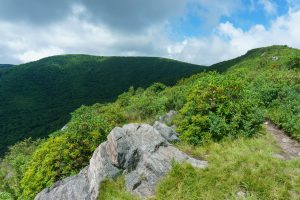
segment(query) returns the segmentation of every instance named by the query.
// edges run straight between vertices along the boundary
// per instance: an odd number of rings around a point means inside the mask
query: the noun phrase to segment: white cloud
[[[240,28],[235,26],[230,22],[218,24],[216,30],[210,36],[202,37],[187,37],[180,41],[174,41],[170,39],[166,29],[166,23],[153,24],[137,32],[126,32],[115,30],[104,24],[96,24],[80,16],[85,12],[85,8],[79,4],[72,7],[72,13],[66,18],[56,23],[52,23],[46,26],[42,26],[20,22],[8,22],[0,21],[0,39],[0,56],[1,62],[12,62],[16,63],[32,61],[48,56],[65,53],[79,53],[99,55],[148,56],[157,56],[168,57],[194,63],[204,64],[206,65],[238,56],[253,48],[276,44],[286,44],[293,47],[300,48],[300,28],[299,24],[300,18],[300,10],[294,9],[290,9],[286,15],[278,17],[267,27],[258,24],[246,30]],[[215,5],[218,9],[222,10],[223,15],[230,14],[236,8],[229,6],[225,8],[218,8],[216,1],[192,0],[201,2],[206,5]]]
[[[44,27],[19,23],[13,23],[15,24],[0,21],[0,30],[6,30],[4,31],[0,31],[0,38],[7,38],[4,40],[0,40],[0,55],[6,52],[10,52],[12,60],[19,60],[19,62],[26,62],[36,60],[48,56],[66,53],[79,53],[101,55],[122,55],[126,56],[141,55],[146,55],[165,56],[166,49],[165,45],[168,40],[163,25],[152,26],[138,33],[125,33],[114,31],[103,25],[96,25],[87,21],[80,19],[75,16],[71,16],[64,21]]]
[[[213,36],[214,37],[201,39],[197,38],[188,38],[183,41],[176,44],[171,44],[168,48],[168,57],[188,62],[196,63],[204,65],[208,65],[216,62],[222,60],[223,60],[233,56],[230,53],[230,49],[227,50],[228,44],[219,37]]]
[[[261,4],[264,8],[264,9],[267,13],[268,14],[276,14],[277,10],[277,4],[275,3],[271,0],[259,0],[259,4]]]
[[[240,5],[241,0],[229,0],[220,4],[218,0],[155,0],[147,3],[134,0],[129,0],[121,4],[115,0],[109,2],[105,1],[91,1],[87,2],[80,0],[76,0],[72,2],[64,0],[62,9],[56,9],[58,0],[46,4],[42,4],[37,0],[31,0],[25,4],[20,0],[13,0],[8,2],[0,0],[0,22],[0,39],[0,62],[10,62],[15,63],[26,62],[61,53],[81,53],[101,55],[127,55],[168,56],[176,57],[168,52],[175,43],[170,40],[168,34],[168,20],[175,16],[180,17],[184,16],[184,11],[190,11],[190,7],[187,10],[186,6],[194,6],[200,17],[205,17],[205,21],[212,27],[217,25],[221,16],[230,16]],[[184,55],[192,60],[193,54],[189,55]],[[194,41],[194,39],[188,37],[187,41]],[[58,16],[51,16],[52,11]],[[23,5],[21,11],[19,5]],[[192,46],[197,46],[197,42]],[[189,52],[186,48],[184,52]],[[176,58],[183,57],[178,55]],[[44,9],[46,13],[43,15]],[[43,17],[39,17],[42,13]]]
[[[230,36],[230,41],[229,39],[230,44],[238,44],[244,49],[248,49],[260,46],[263,46],[275,44],[287,44],[287,45],[300,48],[300,37],[299,39],[300,31],[299,23],[300,19],[300,11],[292,12],[290,11],[287,15],[279,17],[270,24],[272,25],[268,29],[261,25],[256,25],[252,27],[247,31],[243,32],[238,35],[232,35],[232,31],[227,31],[224,29],[220,28],[221,33]],[[238,30],[238,28],[232,28]],[[224,26],[222,24],[220,27]]]
[[[64,51],[64,50],[57,47],[49,47],[45,49],[34,50],[30,50],[26,51],[23,53],[15,55],[16,58],[24,62],[29,62],[33,60],[38,60],[38,59],[54,55],[58,55],[66,53]]]
[[[219,19],[223,16],[230,16],[234,13],[243,8],[243,5],[241,0],[228,0],[220,2],[220,0],[189,0],[190,5],[191,9],[192,10],[198,14],[203,20],[208,27],[212,27],[218,24],[219,23]]]
[[[287,0],[288,5],[290,9],[291,10],[295,10],[293,11],[300,9],[300,0]]]
[[[248,50],[264,46],[277,45],[287,45],[296,48],[300,48],[300,28],[299,24],[300,18],[300,11],[290,11],[287,15],[279,17],[272,22],[270,27],[268,28],[258,24],[245,31],[235,26],[229,22],[219,24],[217,31],[215,34],[207,38],[189,38],[175,44],[171,44],[168,48],[168,52],[170,57],[190,62],[202,64],[210,64],[239,56],[247,52]]]

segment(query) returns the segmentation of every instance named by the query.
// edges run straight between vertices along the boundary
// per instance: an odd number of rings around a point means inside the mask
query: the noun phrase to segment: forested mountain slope
[[[130,86],[139,87],[146,87],[156,82],[161,82],[167,85],[175,84],[181,78],[203,71],[206,67],[184,63],[169,59],[150,57],[102,57],[83,55],[66,55],[46,58],[38,61],[16,66],[12,68],[4,67],[0,72],[0,155],[4,153],[6,147],[22,139],[30,137],[36,138],[46,136],[51,132],[60,128],[68,121],[70,117],[69,113],[80,106],[108,102],[114,100],[118,95],[127,90]]]
[[[0,78],[1,76],[4,72],[4,71],[8,70],[14,66],[15,65],[5,64],[0,64]]]
[[[3,68],[12,67],[14,65],[6,64],[0,64],[0,69]]]

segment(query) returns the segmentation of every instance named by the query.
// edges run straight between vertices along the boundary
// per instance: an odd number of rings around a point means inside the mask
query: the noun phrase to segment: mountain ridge
[[[0,64],[0,70],[4,69],[8,69],[15,66],[16,65],[8,64]]]
[[[156,82],[161,82],[167,85],[173,85],[180,79],[202,71],[206,70],[206,67],[158,57],[112,57],[96,56],[77,54],[71,54],[48,57],[37,61],[19,65],[12,67],[6,67],[0,71],[0,134],[3,139],[0,143],[0,155],[3,154],[7,146],[11,145],[20,140],[30,137],[36,138],[40,137],[44,137],[63,126],[70,118],[69,113],[82,105],[91,105],[95,103],[103,103],[111,101],[132,86],[136,88],[141,87],[145,88]]]

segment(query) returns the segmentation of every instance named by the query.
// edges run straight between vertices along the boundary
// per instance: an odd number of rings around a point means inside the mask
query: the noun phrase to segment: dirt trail
[[[265,124],[267,132],[268,132],[274,136],[279,146],[281,147],[282,151],[278,156],[282,156],[282,158],[287,159],[293,159],[299,157],[300,157],[300,142],[297,141],[293,139],[286,134],[281,130],[276,127],[272,122],[268,121]]]

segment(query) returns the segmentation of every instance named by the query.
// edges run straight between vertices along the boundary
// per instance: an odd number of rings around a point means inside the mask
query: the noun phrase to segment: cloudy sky
[[[286,44],[292,47],[300,48],[300,0],[9,0],[8,0],[0,0],[0,63],[8,63],[17,64],[36,60],[50,55],[77,53],[100,55],[143,56],[156,56],[167,57],[184,61],[206,65],[238,56],[253,48],[277,44]]]

